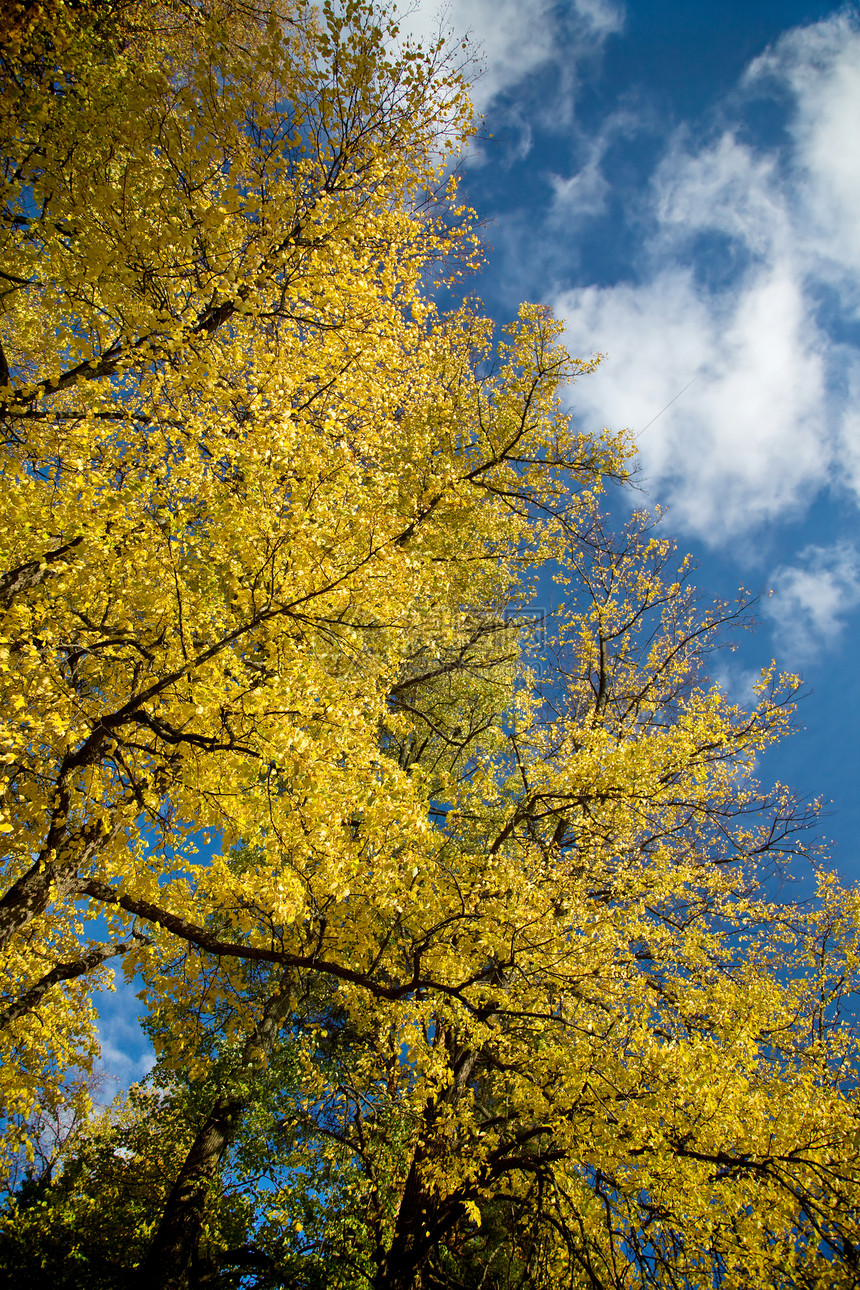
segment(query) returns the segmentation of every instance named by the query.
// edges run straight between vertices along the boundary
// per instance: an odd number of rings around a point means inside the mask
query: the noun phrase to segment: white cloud
[[[845,409],[841,425],[840,459],[842,467],[842,476],[844,484],[860,495],[860,368],[855,359],[845,393]]]
[[[554,219],[562,219],[569,224],[571,219],[596,216],[603,212],[611,188],[601,169],[602,150],[592,149],[585,163],[576,174],[568,178],[552,176],[553,194],[553,204],[551,215]]]
[[[582,21],[593,34],[602,39],[623,29],[625,18],[624,4],[612,0],[575,0],[574,8]]]
[[[712,544],[803,508],[828,483],[860,489],[860,419],[854,411],[860,391],[860,354],[854,346],[833,343],[818,309],[822,287],[837,293],[843,309],[860,303],[860,153],[856,128],[860,117],[860,29],[849,17],[843,16],[786,35],[749,69],[743,85],[747,96],[777,89],[793,102],[790,149],[755,150],[728,129],[715,141],[695,143],[686,131],[676,134],[655,174],[643,217],[643,281],[565,291],[553,303],[567,322],[567,341],[574,354],[604,351],[608,357],[599,372],[576,388],[576,408],[586,424],[599,422],[638,431],[644,477],[672,508],[672,520]],[[597,154],[582,176],[583,193],[596,206],[605,195]]]
[[[762,678],[761,671],[744,667],[734,660],[724,661],[710,667],[711,680],[722,690],[729,702],[749,708],[757,702],[756,688]]]
[[[569,177],[552,175],[553,198],[548,217],[551,227],[564,227],[569,231],[574,221],[602,215],[612,188],[604,173],[603,164],[608,149],[619,136],[632,136],[643,131],[643,122],[641,113],[623,105],[605,119],[598,133],[591,137],[581,137],[579,141],[583,152],[583,159],[577,171]]]
[[[693,236],[704,231],[717,231],[738,242],[756,258],[789,252],[796,239],[786,202],[786,194],[779,181],[776,157],[757,155],[750,147],[739,142],[731,132],[725,131],[715,144],[695,149],[683,135],[676,138],[656,172],[653,184],[653,201],[657,224],[655,248],[671,256]]]
[[[583,289],[567,293],[556,302],[558,312],[567,318],[566,342],[573,353],[584,356],[598,344],[609,352],[599,370],[576,387],[576,409],[584,426],[599,421],[614,429],[627,425],[637,434],[646,484],[659,486],[672,507],[672,521],[714,543],[805,503],[825,479],[831,451],[820,413],[825,393],[821,346],[796,277],[782,265],[757,272],[739,295],[714,298],[697,287],[689,270],[668,267],[646,284]]]
[[[855,273],[860,272],[860,221],[856,218],[860,200],[860,148],[858,144],[858,122],[860,118],[860,26],[847,12],[825,22],[786,33],[775,46],[751,64],[745,82],[750,89],[766,89],[769,85],[790,90],[796,100],[796,112],[790,126],[794,142],[793,169],[808,223],[806,231],[823,261],[851,267]]]
[[[798,564],[780,567],[772,579],[773,594],[765,610],[774,623],[777,642],[790,659],[803,662],[836,643],[845,625],[846,615],[860,604],[860,557],[856,549],[844,541],[829,547],[811,546],[801,552]]]
[[[623,6],[613,0],[575,0],[563,14],[554,0],[450,0],[440,5],[437,0],[421,0],[410,9],[404,8],[400,26],[425,41],[433,40],[440,32],[450,32],[458,38],[467,37],[480,62],[481,73],[472,86],[472,98],[478,111],[483,112],[493,98],[545,64],[558,59],[562,49],[569,49],[569,42],[560,40],[560,22],[576,31],[583,57],[623,25]]]

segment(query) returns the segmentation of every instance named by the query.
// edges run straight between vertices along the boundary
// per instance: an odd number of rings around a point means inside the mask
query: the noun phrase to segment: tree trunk
[[[228,1092],[216,1100],[193,1142],[165,1204],[161,1220],[145,1260],[139,1269],[138,1282],[140,1290],[186,1290],[189,1284],[188,1268],[197,1253],[205,1207],[211,1185],[238,1130],[249,1098]],[[246,1042],[235,1079],[237,1083],[253,1069],[263,1064],[271,1053],[283,1018],[290,1008],[290,978],[286,969],[280,979],[278,989],[266,1004],[260,1024]]]
[[[400,1201],[393,1238],[389,1249],[379,1260],[372,1290],[420,1290],[423,1283],[422,1273],[428,1258],[436,1246],[464,1214],[464,1208],[458,1196],[438,1197],[428,1192],[422,1182],[423,1151],[418,1150],[414,1155]],[[434,1115],[435,1107],[429,1115]]]
[[[45,911],[52,899],[63,898],[74,884],[70,879],[73,875],[73,866],[49,866],[43,862],[37,861],[10,887],[0,900],[0,949],[5,948],[25,925]]]
[[[139,1283],[142,1290],[184,1290],[188,1283],[187,1273],[188,1265],[196,1251],[205,1206],[211,1184],[236,1133],[246,1103],[240,1099],[221,1098],[217,1101],[195,1139],[167,1200],[160,1224],[146,1258],[139,1271]]]
[[[457,1194],[446,1197],[431,1194],[425,1187],[422,1178],[424,1162],[429,1155],[446,1151],[446,1144],[435,1136],[441,1105],[455,1103],[464,1095],[480,1054],[459,1044],[453,1032],[440,1025],[437,1029],[436,1044],[447,1049],[453,1078],[441,1098],[427,1104],[423,1111],[421,1139],[425,1145],[415,1149],[399,1205],[393,1238],[389,1250],[379,1258],[372,1290],[421,1290],[423,1270],[429,1256],[442,1239],[465,1214],[465,1207]]]
[[[428,1200],[418,1182],[416,1166],[413,1162],[399,1208],[395,1231],[390,1248],[379,1262],[373,1284],[373,1290],[418,1290],[421,1269],[435,1241],[432,1235],[435,1215],[427,1213]]]
[[[462,1205],[452,1197],[438,1204],[418,1186],[412,1187],[407,1183],[398,1215],[395,1232],[390,1248],[378,1264],[372,1290],[421,1290],[425,1265],[433,1250],[464,1213]]]
[[[68,809],[68,795],[61,785],[57,790],[63,797],[62,804],[54,812],[54,818],[39,856],[26,872],[19,877],[0,898],[0,949],[5,948],[20,930],[46,910],[51,902],[60,903],[71,894],[77,894],[79,871],[87,867],[99,851],[113,838],[119,826],[115,821],[94,820],[82,827],[77,834],[68,834],[63,812]]]

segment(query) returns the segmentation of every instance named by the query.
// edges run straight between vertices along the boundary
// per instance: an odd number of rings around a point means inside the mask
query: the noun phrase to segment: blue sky
[[[445,28],[469,34],[486,68],[473,89],[485,126],[463,169],[465,195],[485,221],[490,260],[470,288],[502,322],[526,299],[549,303],[566,322],[567,346],[575,355],[606,354],[600,370],[571,391],[572,408],[583,427],[629,427],[638,435],[642,491],[636,502],[668,507],[667,528],[701,561],[697,581],[704,591],[731,597],[740,583],[761,597],[758,632],[720,660],[721,680],[740,699],[769,659],[802,674],[810,692],[798,714],[803,730],[766,760],[761,772],[832,803],[824,825],[835,864],[847,880],[860,880],[860,801],[856,744],[860,705],[857,640],[860,614],[860,15],[853,9],[787,0],[694,4],[686,0],[453,0],[441,18]],[[148,1066],[147,1047],[132,1019],[136,1007],[129,986],[101,1008],[105,1059],[122,1083],[140,1076]],[[417,34],[432,35],[441,20],[436,0],[422,0],[406,21]]]

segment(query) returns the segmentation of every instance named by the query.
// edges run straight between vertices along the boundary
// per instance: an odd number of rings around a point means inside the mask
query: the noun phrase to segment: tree
[[[114,961],[140,974],[159,1055],[156,1104],[135,1093],[128,1108],[81,1137],[38,1200],[67,1242],[46,1252],[21,1197],[8,1208],[0,1257],[52,1267],[73,1247],[95,1282],[168,1286],[245,1284],[404,1287],[479,1283],[596,1286],[778,1283],[786,1266],[806,1285],[857,1263],[855,1041],[834,1015],[856,974],[856,900],[826,883],[814,910],[789,912],[764,900],[762,866],[799,851],[810,818],[782,788],[764,794],[751,778],[756,756],[788,728],[797,683],[765,673],[756,706],[745,712],[706,679],[708,652],[746,605],[700,609],[670,546],[641,516],[616,540],[597,510],[603,480],[627,475],[625,437],[580,435],[560,407],[562,385],[591,367],[564,354],[548,311],[528,305],[498,343],[475,304],[441,314],[433,290],[472,265],[478,249],[446,164],[468,130],[469,107],[444,45],[415,49],[372,4],[142,3],[65,24],[28,21],[6,55],[12,75],[3,111],[3,462],[2,691],[4,883],[0,937],[7,983],[0,1012],[7,1149],[15,1158],[37,1105],[67,1105],[94,1051],[90,993]],[[542,653],[529,647],[529,605],[539,573],[553,571],[567,597]],[[93,1234],[92,1215],[107,1204],[116,1216],[120,1261]],[[487,1235],[502,1213],[518,1218],[504,1261]],[[230,1209],[231,1181],[260,1204]]]
[[[171,955],[176,938],[320,970],[319,932],[303,916],[345,896],[359,861],[348,822],[358,811],[387,847],[421,847],[427,820],[424,792],[382,753],[377,732],[404,660],[452,636],[463,603],[502,607],[517,595],[521,563],[605,471],[623,470],[623,445],[573,434],[555,402],[566,359],[553,348],[554,325],[541,310],[525,311],[493,375],[480,374],[491,350],[487,324],[468,308],[440,319],[422,283],[443,258],[471,254],[468,221],[442,168],[467,119],[460,86],[441,49],[392,51],[397,28],[362,5],[336,10],[147,6],[124,11],[127,25],[105,50],[85,24],[43,40],[35,63],[22,55],[5,109],[3,392],[5,513],[3,603],[6,889],[0,901],[0,935],[6,956],[7,1110],[20,1120],[38,1094],[87,1058],[86,991],[110,957],[131,956],[135,934]],[[227,847],[240,839],[263,846],[267,876],[237,874],[216,857],[197,862],[193,840],[204,825]],[[92,907],[108,910],[112,939],[96,944],[81,938]],[[279,925],[304,929],[286,945],[270,934]],[[261,945],[251,930],[259,913],[269,924]],[[218,913],[223,935],[198,930]],[[336,953],[327,971],[350,973]]]

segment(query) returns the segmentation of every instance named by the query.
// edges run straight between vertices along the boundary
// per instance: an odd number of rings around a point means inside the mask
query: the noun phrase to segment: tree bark
[[[389,1248],[378,1260],[373,1290],[420,1290],[423,1269],[430,1254],[444,1236],[466,1214],[462,1192],[443,1197],[434,1196],[423,1183],[424,1163],[428,1155],[445,1149],[436,1136],[436,1127],[442,1105],[458,1102],[464,1094],[479,1058],[479,1053],[459,1044],[454,1033],[440,1025],[437,1030],[436,1042],[447,1049],[453,1078],[442,1097],[427,1104],[422,1117],[422,1141],[433,1146],[416,1146],[399,1204],[394,1234]]]
[[[185,1290],[188,1284],[187,1268],[196,1251],[205,1205],[209,1190],[240,1123],[246,1102],[239,1098],[222,1098],[216,1102],[194,1140],[168,1198],[160,1224],[139,1274],[140,1290]]]
[[[465,1211],[458,1199],[448,1198],[440,1204],[424,1188],[421,1182],[421,1162],[417,1155],[413,1160],[401,1199],[393,1238],[389,1249],[379,1261],[373,1283],[373,1290],[420,1290],[422,1283],[421,1274],[428,1257],[448,1230],[455,1224]]]
[[[22,928],[45,911],[52,899],[62,900],[75,886],[75,872],[73,864],[50,865],[37,861],[13,884],[0,900],[0,949],[5,948]]]
[[[165,1204],[160,1223],[138,1275],[139,1290],[186,1290],[189,1285],[189,1266],[197,1253],[205,1208],[211,1186],[235,1137],[248,1102],[248,1095],[228,1092],[216,1100],[193,1142]],[[282,1021],[290,1007],[292,974],[285,971],[280,978],[278,989],[268,1000],[260,1023],[245,1044],[238,1070],[233,1078],[237,1084],[271,1055]]]

